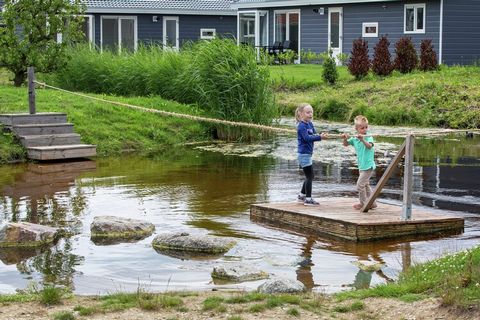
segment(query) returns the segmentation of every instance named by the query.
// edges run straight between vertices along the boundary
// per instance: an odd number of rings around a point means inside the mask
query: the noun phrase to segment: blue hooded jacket
[[[297,128],[298,150],[298,154],[313,154],[314,141],[321,141],[321,136],[317,134],[312,122],[304,122],[302,121],[298,123]]]

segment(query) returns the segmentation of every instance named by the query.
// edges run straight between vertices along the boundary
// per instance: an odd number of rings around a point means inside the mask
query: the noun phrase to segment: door
[[[332,7],[334,8],[329,8],[328,13],[328,48],[332,50],[333,57],[335,57],[338,64],[338,60],[337,58],[338,54],[342,53],[343,31],[343,8],[339,7]]]
[[[179,48],[179,18],[177,17],[172,17],[164,16],[163,19],[163,43],[164,47],[172,48],[176,50],[180,49]]]

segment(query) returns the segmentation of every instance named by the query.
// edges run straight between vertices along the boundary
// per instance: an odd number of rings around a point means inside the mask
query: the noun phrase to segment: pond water
[[[133,291],[140,287],[151,291],[174,290],[201,290],[216,287],[255,289],[262,281],[245,282],[238,284],[214,284],[210,275],[214,265],[241,263],[259,268],[272,274],[300,280],[310,289],[326,292],[335,292],[353,287],[361,288],[396,279],[399,272],[413,263],[425,261],[447,253],[478,245],[480,238],[480,136],[468,139],[461,135],[417,139],[415,147],[414,207],[447,213],[465,218],[465,231],[460,234],[446,234],[362,243],[356,243],[320,237],[252,222],[249,217],[249,205],[253,203],[294,200],[304,178],[295,161],[295,138],[281,137],[254,145],[220,144],[179,149],[155,158],[124,157],[51,164],[27,164],[0,166],[0,221],[26,221],[67,228],[74,234],[51,247],[39,250],[0,249],[0,293],[10,293],[30,287],[35,283],[52,283],[68,286],[78,294],[104,294],[119,291]],[[183,231],[234,238],[238,244],[223,256],[208,257],[167,255],[150,247],[153,236],[131,243],[105,244],[91,242],[89,229],[94,216],[111,215],[149,220],[156,225],[156,232]],[[342,147],[338,139],[317,143],[314,157],[315,161],[314,197],[355,196],[356,171],[353,150]],[[379,164],[374,182],[378,180],[401,143],[402,138],[377,138],[376,157]],[[402,184],[400,171],[387,184],[380,201],[401,205]],[[352,263],[360,259],[382,262],[386,265],[379,273],[365,273]],[[400,132],[404,129],[377,128],[376,133]],[[325,129],[346,129],[341,125],[328,125]]]

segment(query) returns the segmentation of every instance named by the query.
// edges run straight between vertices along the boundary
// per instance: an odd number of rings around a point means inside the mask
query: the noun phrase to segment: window
[[[284,47],[298,52],[299,47],[300,31],[300,10],[295,10],[287,11],[279,10],[274,12],[274,42],[282,42]]]
[[[366,22],[362,24],[362,37],[378,37],[378,22]]]
[[[425,33],[425,19],[426,15],[425,10],[426,4],[405,4],[404,23],[404,33]]]
[[[101,16],[101,46],[102,50],[107,50],[118,51],[122,50],[133,51],[137,49],[137,22],[136,17],[127,17],[105,16]]]
[[[239,14],[239,36],[240,43],[244,44],[248,44],[254,46],[255,44],[255,13],[243,13],[243,12]]]
[[[203,28],[201,29],[200,30],[200,39],[214,39],[216,34],[216,29],[211,29]]]
[[[84,42],[94,42],[93,35],[93,16],[91,15],[84,15],[83,18],[80,28],[83,38]]]

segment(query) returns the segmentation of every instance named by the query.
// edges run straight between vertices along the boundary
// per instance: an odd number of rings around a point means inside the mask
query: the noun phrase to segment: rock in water
[[[158,235],[152,242],[152,247],[160,249],[165,249],[181,251],[186,251],[210,253],[222,253],[226,252],[235,245],[236,242],[225,238],[217,237],[206,235],[191,235],[185,232],[180,232],[178,233],[169,233]]]
[[[6,224],[0,228],[0,247],[35,247],[40,246],[54,242],[57,231],[57,228],[24,222],[14,223],[11,222]]]
[[[306,288],[303,283],[297,280],[288,279],[280,278],[277,278],[268,280],[264,283],[258,287],[258,291],[262,293],[270,294],[281,293],[298,293],[305,292]]]
[[[352,264],[353,264],[363,271],[368,272],[374,272],[380,270],[384,265],[384,263],[379,263],[366,260],[359,260],[357,261],[353,261]]]
[[[94,220],[90,227],[92,238],[101,238],[124,239],[142,239],[152,234],[156,227],[151,223],[146,221],[126,218],[111,216],[100,216],[94,218]]]
[[[211,274],[212,278],[224,280],[234,282],[238,282],[251,281],[268,278],[268,273],[264,272],[264,271],[241,265],[232,265],[230,266],[215,266]]]

